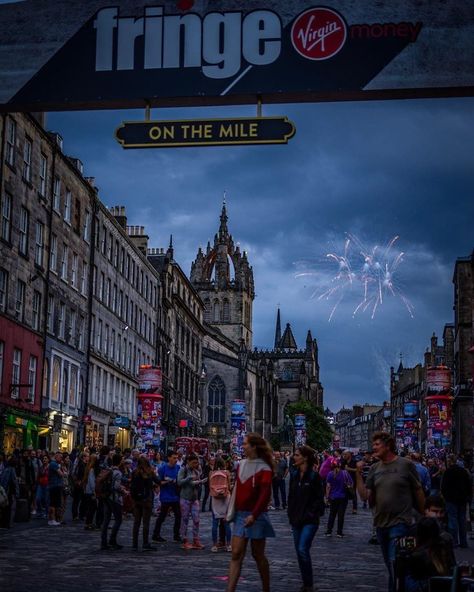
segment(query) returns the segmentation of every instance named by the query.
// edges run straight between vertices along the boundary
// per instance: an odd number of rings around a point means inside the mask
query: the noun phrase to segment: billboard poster
[[[450,368],[443,366],[437,366],[433,367],[428,367],[426,373],[426,388],[429,393],[449,393],[452,386],[452,374]]]
[[[295,432],[295,447],[306,445],[306,416],[303,414],[296,414],[294,418]]]
[[[411,401],[404,404],[404,417],[407,418],[411,417],[414,418],[418,418],[419,412],[419,405],[417,401]]]
[[[427,417],[427,436],[428,446],[445,450],[450,448],[452,435],[452,397],[448,395],[433,395],[426,397]]]
[[[132,0],[89,0],[85,3],[66,0],[26,0],[0,5],[0,44],[2,51],[0,74],[0,108],[6,111],[145,107],[145,101],[153,106],[206,105],[255,103],[258,95],[265,103],[440,96],[472,96],[474,92],[474,72],[472,66],[474,51],[474,4],[465,0],[416,0],[362,2],[358,0],[334,0],[320,4],[307,0],[258,0],[248,3],[235,0]]]
[[[242,455],[243,449],[242,451],[243,442],[246,432],[246,402],[243,400],[233,400],[231,404],[231,444],[232,452],[237,454]]]
[[[162,395],[162,372],[160,368],[146,365],[148,366],[140,366],[138,379],[139,385],[138,390],[139,394],[147,394]]]

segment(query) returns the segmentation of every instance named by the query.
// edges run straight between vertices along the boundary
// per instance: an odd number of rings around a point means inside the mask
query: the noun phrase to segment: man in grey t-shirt
[[[373,435],[372,442],[374,455],[379,461],[371,467],[364,484],[362,477],[364,461],[360,461],[357,465],[357,489],[362,499],[367,500],[374,509],[374,522],[378,539],[389,574],[389,592],[393,592],[395,588],[393,565],[395,558],[396,539],[407,535],[413,519],[413,508],[418,509],[422,513],[424,505],[424,495],[416,468],[413,462],[396,454],[394,438],[390,434],[383,432],[378,432]]]

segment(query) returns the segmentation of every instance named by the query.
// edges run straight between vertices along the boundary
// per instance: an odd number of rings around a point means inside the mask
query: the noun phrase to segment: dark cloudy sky
[[[276,308],[280,303],[283,322],[291,322],[298,345],[303,347],[308,327],[319,342],[321,377],[325,390],[325,404],[334,410],[355,403],[382,402],[387,395],[389,365],[398,365],[401,351],[406,365],[420,361],[433,331],[441,336],[444,324],[453,320],[452,276],[455,258],[470,254],[474,246],[474,99],[429,100],[264,106],[264,114],[284,114],[294,121],[298,132],[287,146],[150,150],[123,151],[113,139],[114,128],[123,120],[142,119],[144,112],[90,112],[49,114],[48,128],[63,134],[65,152],[83,160],[86,176],[94,176],[105,205],[126,205],[129,224],[145,225],[153,247],[165,246],[173,233],[177,261],[187,273],[198,248],[216,233],[223,192],[227,191],[230,232],[247,252],[254,269],[257,296],[254,309],[254,345],[267,348],[273,345]],[[342,251],[346,233],[355,234],[365,245],[385,244],[395,235],[400,236],[395,251],[406,253],[394,279],[416,310],[412,319],[400,298],[386,298],[372,320],[370,310],[352,317],[362,292],[355,287],[347,292],[330,323],[328,319],[335,300],[318,299],[338,270],[325,259],[328,252]],[[254,107],[188,110],[153,110],[154,119],[254,115]],[[302,271],[310,274],[296,277]]]

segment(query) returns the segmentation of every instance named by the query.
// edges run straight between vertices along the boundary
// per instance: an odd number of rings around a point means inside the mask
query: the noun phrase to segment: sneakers
[[[183,543],[181,546],[182,549],[186,550],[190,550],[194,549],[194,547],[192,543],[188,542],[188,540],[184,538]]]
[[[153,542],[160,543],[165,543],[166,541],[167,540],[160,536],[153,536],[152,539]]]
[[[269,505],[268,508],[268,510],[275,510],[275,507],[271,505]]]
[[[325,534],[326,537],[331,537],[332,535],[333,534],[329,531],[326,531]]]
[[[203,544],[201,543],[199,539],[194,539],[192,546],[193,549],[201,550],[205,548]]]
[[[342,538],[340,539],[344,538],[345,535],[341,533],[340,535],[339,533],[335,536],[338,538]]]
[[[228,552],[232,552],[232,545],[228,544],[230,545],[227,545],[226,550]]]
[[[61,523],[54,520],[49,520],[48,523],[49,526],[60,526]]]
[[[219,549],[218,548],[216,545],[213,545],[211,548],[211,552],[216,553],[217,553]]]

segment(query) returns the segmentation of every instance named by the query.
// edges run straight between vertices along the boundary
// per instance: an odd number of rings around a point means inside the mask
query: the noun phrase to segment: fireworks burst
[[[330,284],[323,292],[318,294],[319,290],[314,291],[312,297],[335,301],[328,320],[331,321],[340,304],[349,292],[355,293],[358,302],[353,311],[353,316],[369,311],[372,319],[386,298],[391,296],[399,298],[413,319],[415,309],[403,292],[397,277],[397,272],[403,260],[404,253],[396,250],[395,245],[400,237],[394,236],[384,248],[377,245],[369,248],[365,245],[354,235],[348,234],[344,244],[343,254],[331,253],[326,254],[326,261],[337,265],[337,273],[331,277]],[[314,275],[314,272],[296,273],[296,277]]]

